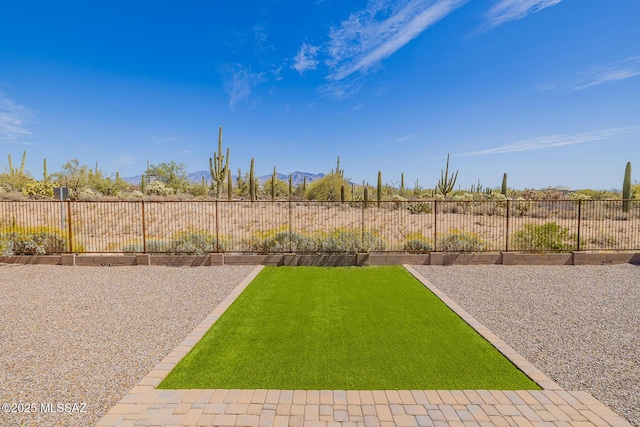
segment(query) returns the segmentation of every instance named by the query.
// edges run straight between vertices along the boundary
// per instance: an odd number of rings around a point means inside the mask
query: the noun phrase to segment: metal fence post
[[[145,213],[145,209],[144,200],[142,200],[141,203],[142,226],[142,231],[143,249],[143,253],[147,253],[146,244],[146,232]]]
[[[292,245],[292,227],[293,229],[292,220],[292,206],[291,195],[290,193],[288,202],[289,230],[289,252],[293,252]]]
[[[509,252],[509,218],[510,212],[509,205],[510,207],[510,202],[508,199],[506,202],[506,219],[505,240],[505,252]]]
[[[215,204],[215,225],[216,245],[216,252],[220,252],[219,237],[219,221],[218,217],[219,205],[219,201],[216,197]]]
[[[581,216],[581,210],[582,200],[578,198],[578,212],[577,231],[577,246],[576,251],[580,251],[580,242]]]
[[[365,226],[365,213],[366,201],[362,201],[361,220],[361,246],[365,247],[364,246],[364,242]]]
[[[434,243],[433,248],[434,252],[437,251],[437,219],[438,203],[437,199],[434,199],[434,234],[433,241]]]
[[[69,245],[69,253],[73,253],[73,244],[72,227],[71,206],[71,201],[67,199],[67,215],[68,225]]]

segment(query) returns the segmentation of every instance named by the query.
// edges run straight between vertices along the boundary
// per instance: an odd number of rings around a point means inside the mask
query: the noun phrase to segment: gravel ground
[[[96,422],[149,371],[183,340],[252,270],[253,266],[189,267],[70,267],[29,265],[0,265],[0,404],[33,404],[34,413],[5,413],[6,405],[0,413],[0,426],[87,426]],[[70,404],[60,408],[71,413],[43,413],[40,405],[47,403],[57,410],[57,404]]]
[[[7,414],[0,411],[0,425],[86,426],[94,423],[185,337],[254,268],[250,266],[234,267],[75,267],[0,265],[0,403],[35,404],[36,414]],[[603,266],[493,266],[418,266],[417,270],[565,389],[588,391],[635,425],[640,427],[640,267],[629,265]],[[68,410],[85,409],[83,413],[41,413],[40,403],[69,404]],[[74,403],[87,405],[73,407]]]
[[[640,427],[640,266],[626,264],[605,266],[420,266],[416,269],[437,287],[557,383],[567,390],[586,391],[611,408],[634,425]]]

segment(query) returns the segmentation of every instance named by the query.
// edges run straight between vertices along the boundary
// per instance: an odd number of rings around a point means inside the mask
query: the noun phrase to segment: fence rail
[[[447,201],[428,200],[422,201],[345,202],[279,201],[0,201],[0,254],[85,253],[200,253],[219,252],[238,253],[397,252],[485,252],[504,251],[557,252],[595,250],[640,250],[640,200],[507,200]]]

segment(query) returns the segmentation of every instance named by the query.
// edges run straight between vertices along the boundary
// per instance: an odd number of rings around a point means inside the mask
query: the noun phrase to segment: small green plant
[[[513,248],[517,250],[532,251],[567,251],[574,250],[576,237],[570,234],[569,229],[558,224],[554,221],[541,224],[528,223],[523,225],[522,229],[515,232],[511,239]]]
[[[481,251],[484,247],[483,242],[479,239],[475,233],[471,233],[455,229],[451,229],[447,234],[438,238],[437,245],[437,249],[444,252],[468,252]]]

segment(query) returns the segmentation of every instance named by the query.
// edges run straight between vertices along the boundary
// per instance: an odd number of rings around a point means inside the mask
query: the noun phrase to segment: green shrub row
[[[0,228],[0,253],[2,256],[25,255],[34,255],[57,254],[64,253],[67,249],[67,238],[58,230],[47,227],[31,227],[12,226]]]

